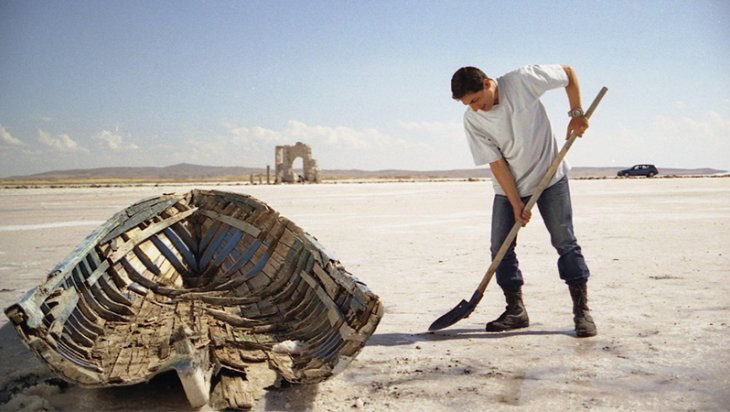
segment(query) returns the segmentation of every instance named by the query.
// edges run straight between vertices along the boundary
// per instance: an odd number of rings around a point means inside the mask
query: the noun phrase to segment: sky
[[[284,1],[134,1],[0,0],[0,178],[59,170],[105,167],[164,166],[186,163],[215,166],[274,167],[274,146],[309,143],[321,169],[390,169],[439,170],[475,168],[463,131],[464,105],[450,97],[450,78],[457,68],[471,64],[494,78],[527,64],[567,64],[577,70],[585,109],[604,85],[609,91],[591,119],[591,127],[573,147],[567,158],[572,166],[620,167],[652,162],[659,167],[730,169],[730,4],[726,0],[602,1]],[[568,121],[568,102],[564,90],[555,89],[542,96],[557,136],[562,141]]]

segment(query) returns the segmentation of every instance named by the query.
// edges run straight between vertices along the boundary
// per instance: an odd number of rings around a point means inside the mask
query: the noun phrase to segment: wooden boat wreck
[[[138,202],[113,216],[89,235],[71,254],[49,273],[46,280],[5,311],[28,347],[65,380],[89,387],[139,384],[162,372],[176,370],[191,406],[198,407],[209,403],[225,408],[249,408],[263,388],[280,378],[292,383],[317,383],[339,372],[358,354],[379,323],[384,311],[378,297],[352,276],[309,234],[262,202],[250,196],[225,192],[196,190],[182,194],[168,194]]]

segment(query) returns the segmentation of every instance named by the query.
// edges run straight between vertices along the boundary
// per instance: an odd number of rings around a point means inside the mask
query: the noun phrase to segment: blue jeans
[[[553,185],[544,190],[537,203],[538,208],[551,237],[551,243],[559,254],[558,267],[560,278],[570,285],[582,283],[588,280],[590,273],[574,234],[572,219],[572,210],[568,180],[565,176]],[[500,195],[495,195],[493,205],[491,235],[491,254],[493,259],[503,242],[515,223],[514,215],[510,204],[506,196]],[[515,251],[516,239],[515,239],[498,267],[496,273],[497,281],[502,289],[515,289],[521,287],[524,283]],[[526,197],[521,200],[526,204],[530,197]]]

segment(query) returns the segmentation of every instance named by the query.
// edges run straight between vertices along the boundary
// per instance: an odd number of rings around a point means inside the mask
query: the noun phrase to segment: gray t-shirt
[[[474,111],[468,108],[464,116],[464,126],[468,142],[476,165],[484,165],[505,158],[514,177],[520,196],[524,197],[532,194],[559,151],[546,111],[539,99],[547,90],[568,86],[568,77],[561,65],[533,65],[526,66],[495,79],[498,88],[499,104],[495,105],[488,111]],[[551,185],[564,177],[570,167],[563,160],[550,184]],[[495,192],[504,195],[503,191],[496,179],[492,179]]]

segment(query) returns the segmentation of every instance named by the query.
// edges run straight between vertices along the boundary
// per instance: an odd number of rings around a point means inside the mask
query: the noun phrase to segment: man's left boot
[[[584,283],[569,285],[570,292],[573,303],[573,309],[576,337],[591,337],[596,335],[597,333],[596,327],[590,313],[587,303],[587,283]]]

